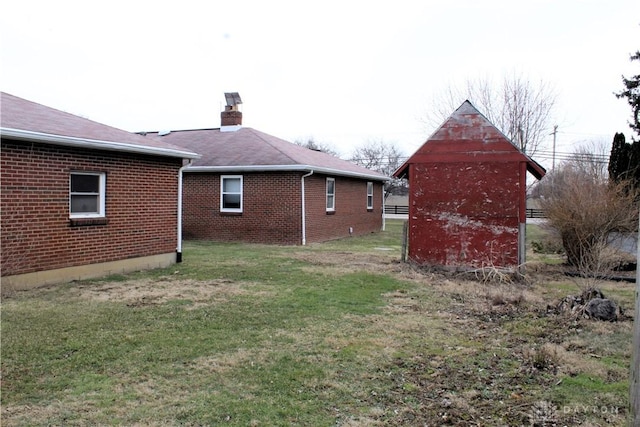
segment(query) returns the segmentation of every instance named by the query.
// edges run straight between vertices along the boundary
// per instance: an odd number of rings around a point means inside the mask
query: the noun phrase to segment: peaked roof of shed
[[[547,173],[544,168],[524,153],[507,137],[499,130],[467,100],[432,134],[432,135],[394,174],[395,178],[408,175],[409,165],[415,163],[429,159],[435,159],[445,157],[449,158],[454,157],[460,158],[465,157],[479,160],[486,155],[492,155],[501,156],[515,161],[519,160],[527,163],[527,170],[539,180]]]
[[[3,137],[58,145],[155,155],[182,158],[197,158],[197,154],[156,138],[146,138],[140,135],[122,130],[11,95],[0,91],[0,133]]]
[[[234,131],[222,131],[218,128],[206,129],[173,131],[160,137],[161,139],[197,152],[201,154],[201,158],[194,161],[186,171],[199,172],[301,171],[340,175],[381,181],[389,179],[384,175],[357,165],[329,154],[305,148],[276,137],[248,127],[242,127]],[[157,136],[157,132],[146,132],[147,135]]]

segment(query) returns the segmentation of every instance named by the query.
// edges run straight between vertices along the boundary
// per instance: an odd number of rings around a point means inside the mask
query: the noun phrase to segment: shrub
[[[596,161],[593,156],[583,153],[571,161],[566,162],[546,176],[541,192],[540,205],[546,212],[550,226],[556,230],[560,238],[569,264],[575,267],[581,273],[587,275],[601,275],[612,268],[609,243],[612,233],[627,232],[636,229],[638,213],[635,201],[635,191],[625,182],[614,183],[609,181],[601,162]]]

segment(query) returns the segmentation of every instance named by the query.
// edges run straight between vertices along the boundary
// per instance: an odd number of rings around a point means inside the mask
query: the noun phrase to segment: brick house
[[[7,94],[2,92],[1,139],[1,270],[3,291],[135,270],[165,266],[180,260],[181,246],[179,239],[179,178],[184,159],[195,159],[197,154],[154,138],[148,138],[104,125]]]
[[[383,175],[325,153],[308,149],[242,125],[242,112],[227,97],[228,105],[221,114],[221,128],[176,131],[160,133],[162,140],[198,152],[202,156],[184,170],[183,232],[185,239],[202,239],[218,241],[241,241],[259,243],[297,245],[380,231],[383,226],[383,184],[388,178]],[[146,134],[157,137],[157,132]]]
[[[409,260],[419,264],[445,266],[453,268],[484,267],[515,267],[524,263],[525,252],[526,200],[526,172],[541,180],[546,170],[522,152],[469,102],[465,101],[405,163],[393,175],[409,179]]]

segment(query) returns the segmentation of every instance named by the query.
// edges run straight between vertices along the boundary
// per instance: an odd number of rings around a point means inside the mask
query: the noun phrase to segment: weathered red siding
[[[175,252],[177,240],[177,202],[179,159],[60,147],[43,144],[3,140],[0,157],[1,179],[2,276],[19,274]],[[71,171],[106,172],[106,225],[71,226],[69,218],[69,183]]]
[[[481,162],[421,163],[412,166],[410,183],[411,203],[409,224],[411,239],[409,247],[409,258],[418,263],[452,266],[512,266],[518,264],[518,238],[521,191],[520,180],[521,169],[518,162]]]
[[[302,244],[301,172],[243,173],[243,212],[239,214],[220,212],[220,173],[184,173],[183,234],[185,239],[201,239],[219,241],[239,241],[272,244]],[[366,208],[366,181],[336,177],[336,211],[332,214],[326,213],[326,176],[315,174],[305,179],[306,239],[308,243],[349,236],[349,226],[356,235],[380,230],[382,225],[381,183],[376,183],[374,193],[374,209],[369,213]]]

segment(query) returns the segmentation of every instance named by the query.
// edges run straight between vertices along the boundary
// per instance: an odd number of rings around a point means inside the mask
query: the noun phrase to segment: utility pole
[[[553,141],[552,160],[552,170],[556,169],[555,168],[556,148],[556,138],[558,125],[554,125],[553,132],[550,134],[553,135]]]
[[[630,385],[630,426],[635,427],[640,427],[640,272],[637,267],[636,272],[635,312],[634,319],[634,329],[632,349],[632,359]],[[638,242],[637,262],[640,266],[640,231],[639,233]]]

